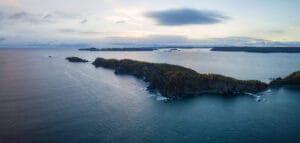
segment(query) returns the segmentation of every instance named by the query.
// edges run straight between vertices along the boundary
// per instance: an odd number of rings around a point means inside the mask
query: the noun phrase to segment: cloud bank
[[[80,17],[76,15],[75,14],[57,11],[52,12],[43,14],[44,13],[32,13],[24,11],[10,12],[12,11],[7,12],[3,11],[0,10],[0,22],[8,24],[25,23],[37,24],[46,23],[52,23],[59,20],[68,20],[77,19]],[[86,19],[83,20],[79,22],[83,24],[89,21]]]
[[[5,40],[5,38],[4,37],[0,37],[0,42]]]
[[[213,11],[198,10],[196,9],[185,8],[183,9],[172,9],[161,11],[151,11],[146,13],[145,16],[152,18],[158,22],[158,24],[163,25],[173,26],[180,25],[186,25],[205,24],[214,24],[224,22],[222,21],[226,20],[230,18],[226,16],[219,12]]]
[[[300,42],[295,41],[287,42],[274,41],[256,38],[246,37],[235,37],[219,38],[197,39],[190,39],[186,37],[182,36],[162,35],[154,35],[140,38],[113,37],[109,37],[101,39],[87,40],[56,40],[55,42],[49,41],[32,42],[20,39],[18,43],[14,39],[10,39],[6,37],[0,38],[0,48],[16,47],[17,48],[79,48],[87,48],[92,46],[99,48],[128,48],[151,47],[176,47],[180,48],[189,47],[200,48],[209,47],[232,46],[243,46],[266,47],[300,47]],[[73,29],[60,29],[59,31],[63,33],[76,34],[100,34],[98,33],[91,33],[82,31],[78,31]]]
[[[108,38],[93,46],[100,47],[119,47],[123,48],[140,47],[181,47],[192,47],[196,48],[209,47],[235,46],[264,47],[300,47],[300,42],[294,41],[286,42],[274,41],[256,38],[250,37],[234,37],[218,38],[196,39],[190,39],[186,37],[182,36],[162,35],[152,35],[154,36],[149,36],[141,38],[123,38],[119,37]]]

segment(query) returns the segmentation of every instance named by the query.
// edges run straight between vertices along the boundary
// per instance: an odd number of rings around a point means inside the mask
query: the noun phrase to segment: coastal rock
[[[79,63],[85,63],[89,61],[87,60],[76,57],[67,57],[66,60],[70,61],[68,62]]]
[[[116,74],[121,74],[132,75],[143,80],[149,84],[147,88],[150,91],[157,91],[163,96],[171,98],[180,98],[209,93],[218,94],[229,95],[233,95],[245,93],[255,93],[263,91],[267,89],[268,85],[259,81],[255,80],[239,80],[221,75],[213,74],[200,74],[195,71],[181,66],[175,65],[143,62],[126,59],[122,60],[110,59],[97,58],[92,64],[96,67],[102,67],[112,69],[114,70]]]

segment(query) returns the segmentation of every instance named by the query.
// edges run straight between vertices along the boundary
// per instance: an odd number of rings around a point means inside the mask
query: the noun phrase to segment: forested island
[[[131,75],[140,79],[148,83],[147,89],[151,92],[159,92],[162,96],[170,98],[183,98],[197,95],[206,94],[238,95],[239,94],[251,93],[253,94],[264,91],[269,88],[286,86],[293,87],[300,87],[300,71],[295,72],[288,76],[284,78],[277,78],[273,80],[269,84],[256,80],[240,80],[222,75],[216,74],[201,74],[191,69],[186,68],[181,66],[168,64],[164,63],[152,63],[127,59],[120,60],[112,59],[96,58],[92,64],[96,67],[101,67],[114,70],[115,74],[120,75]],[[76,57],[67,57],[66,59],[70,62],[88,62],[87,60]]]
[[[200,74],[195,71],[181,66],[175,65],[166,64],[152,63],[137,61],[126,59],[122,60],[110,59],[97,58],[92,64],[96,67],[100,67],[112,69],[115,71],[115,74],[122,75],[132,75],[148,83],[147,89],[150,91],[159,92],[163,96],[170,98],[179,98],[210,93],[214,94],[233,95],[241,94],[246,93],[255,93],[263,91],[268,88],[268,84],[255,80],[240,80],[228,77],[222,75],[212,74]]]
[[[214,47],[210,50],[212,51],[216,51],[231,52],[247,52],[264,53],[300,53],[300,47],[236,47],[232,46],[234,47]]]

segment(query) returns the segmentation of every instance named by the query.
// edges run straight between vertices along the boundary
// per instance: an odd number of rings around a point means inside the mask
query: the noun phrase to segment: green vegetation
[[[300,87],[300,71],[296,71],[298,72],[295,72],[282,79],[283,78],[278,78],[274,80],[269,84],[272,86],[285,86]]]
[[[214,93],[228,95],[232,95],[246,93],[255,93],[263,91],[267,89],[268,85],[259,81],[253,80],[239,80],[221,75],[213,74],[200,74],[193,70],[180,66],[176,65],[164,64],[152,63],[137,61],[126,59],[122,60],[98,58],[93,62],[93,66],[114,69],[116,74],[121,74],[132,75],[143,80],[149,84],[148,90],[153,91],[157,91],[163,96],[171,98],[178,98],[191,96],[198,95],[206,93]]]

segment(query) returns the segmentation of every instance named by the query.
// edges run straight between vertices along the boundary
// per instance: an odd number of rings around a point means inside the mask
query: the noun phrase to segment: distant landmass
[[[100,49],[92,47],[93,48],[89,48],[79,49],[81,51],[153,51],[158,49],[152,48],[102,48]]]
[[[171,49],[168,51],[181,51],[178,49],[185,49],[202,48],[211,48],[209,47],[204,47],[190,46],[186,45],[178,46],[174,46],[171,45],[167,46],[157,46],[141,47],[132,47],[116,48],[95,48],[97,47],[83,48],[77,50],[84,51],[152,51],[160,49]]]
[[[77,49],[80,51],[100,51],[100,49],[93,47],[89,48],[85,48]]]
[[[266,53],[300,53],[300,47],[241,47],[229,46],[227,47],[213,47],[209,50],[211,51],[215,51],[232,52],[247,52]],[[181,49],[186,49],[205,48],[211,48],[209,47],[204,47],[186,46],[160,46],[156,47],[147,47],[129,48],[94,48],[96,47],[78,49],[78,50],[83,51],[152,51],[160,49],[173,49],[169,51],[175,50]]]
[[[214,47],[210,50],[212,51],[216,51],[233,52],[249,52],[266,53],[300,53],[300,47]]]

